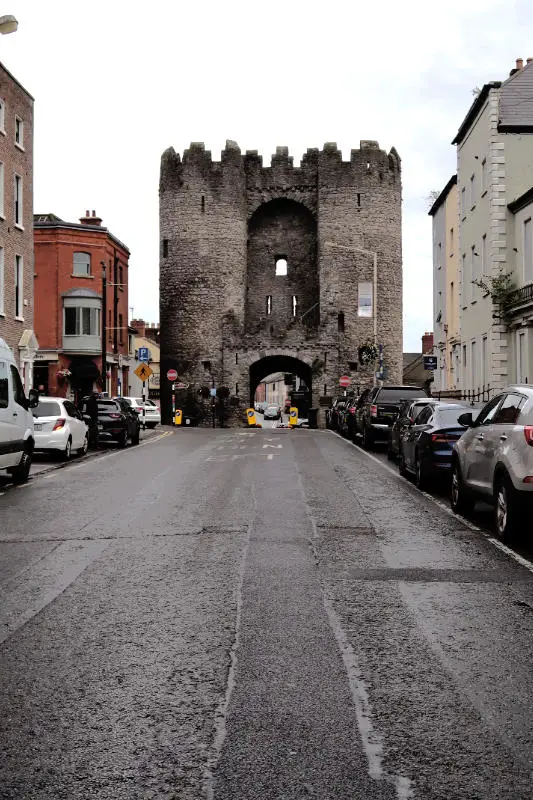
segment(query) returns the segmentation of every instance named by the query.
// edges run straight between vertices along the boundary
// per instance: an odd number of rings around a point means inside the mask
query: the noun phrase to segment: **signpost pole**
[[[145,407],[146,401],[146,381],[143,380],[142,396],[143,396],[142,422],[143,432],[146,428],[145,423],[146,411]]]

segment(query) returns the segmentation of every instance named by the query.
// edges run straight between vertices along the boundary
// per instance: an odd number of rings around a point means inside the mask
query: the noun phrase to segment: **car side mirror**
[[[39,392],[35,389],[30,389],[28,395],[28,409],[32,409],[37,407],[39,402]]]
[[[474,425],[473,416],[471,412],[467,412],[460,415],[457,419],[458,423],[464,427],[471,427]]]

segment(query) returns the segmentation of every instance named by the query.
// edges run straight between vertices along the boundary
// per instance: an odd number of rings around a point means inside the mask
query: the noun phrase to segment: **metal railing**
[[[515,305],[533,301],[533,283],[530,283],[514,291],[512,297],[512,304]]]
[[[478,387],[477,391],[473,390],[462,391],[460,390],[454,390],[432,391],[432,397],[439,400],[450,400],[448,401],[458,400],[470,403],[488,402],[491,398],[492,394],[495,390],[489,386]]]

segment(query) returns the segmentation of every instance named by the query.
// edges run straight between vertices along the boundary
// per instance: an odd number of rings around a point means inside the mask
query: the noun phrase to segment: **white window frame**
[[[472,390],[475,390],[476,386],[476,381],[477,375],[476,371],[477,365],[477,345],[476,340],[471,340],[471,365],[470,369]]]
[[[475,245],[472,245],[470,251],[470,267],[471,279],[470,288],[471,286],[470,300],[473,304],[477,300],[479,287],[474,284],[473,281],[478,279],[476,266],[477,268],[476,260],[477,256],[475,254],[476,250]]]
[[[464,219],[466,216],[466,188],[462,187],[461,191],[460,202],[461,217]]]
[[[4,135],[6,134],[5,127],[5,102],[1,97],[0,100],[0,134]]]
[[[529,361],[527,329],[520,330],[516,330],[516,383],[524,383],[526,379],[530,380],[530,376],[527,373]]]
[[[21,176],[16,173],[14,175],[14,184],[13,188],[14,194],[14,205],[13,209],[14,213],[14,226],[24,231],[23,222],[23,180]]]
[[[90,337],[97,338],[101,336],[101,309],[93,306],[73,305],[63,306],[63,337]],[[66,334],[66,310],[75,309],[75,333]],[[83,333],[84,323],[84,313],[89,310],[89,323],[90,333]]]
[[[533,283],[533,227],[532,218],[530,217],[523,221],[523,285]]]
[[[477,200],[476,192],[475,173],[473,173],[470,178],[470,208],[473,209],[476,204],[476,198]]]
[[[482,375],[482,387],[485,387],[488,381],[488,336],[486,335],[482,337],[482,357],[481,361]]]
[[[487,163],[486,158],[483,158],[481,165],[481,182],[480,191],[482,197],[486,193],[487,189]]]
[[[24,123],[23,119],[19,116],[15,114],[15,146],[20,150],[24,151]],[[18,130],[20,133],[18,140],[17,138],[17,134]]]
[[[5,315],[5,254],[4,247],[0,244],[0,315],[3,316]]]
[[[462,265],[462,305],[464,309],[468,305],[469,295],[467,291],[468,282],[467,277],[467,263],[466,254],[463,252],[461,261]]]
[[[0,160],[0,218],[5,219],[4,208],[5,184],[5,170],[4,163]]]
[[[373,308],[374,304],[373,291],[373,284],[370,282],[360,282],[358,285],[358,317],[363,318],[373,318],[374,311]]]
[[[72,274],[77,277],[91,277],[91,254],[85,251],[73,251],[73,257]],[[76,255],[80,255],[87,256],[88,260],[87,264],[88,268],[86,272],[77,272],[75,266],[76,268]]]
[[[23,256],[19,254],[15,254],[14,273],[14,315],[16,320],[24,321],[23,313],[24,291],[24,267]],[[19,313],[17,315],[17,304]]]

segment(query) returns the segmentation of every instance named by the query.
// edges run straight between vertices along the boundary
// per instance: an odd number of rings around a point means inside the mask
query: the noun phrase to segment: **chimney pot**
[[[97,216],[95,214],[95,210],[92,210],[92,217],[93,217]]]
[[[521,70],[523,67],[523,60],[522,58],[518,58],[517,60],[516,58],[516,68],[517,70]]]
[[[89,211],[90,210],[86,210],[86,215],[84,216],[88,217],[90,216]]]
[[[526,60],[527,65],[528,64],[532,62],[533,60],[533,58],[532,57],[528,57]]]

